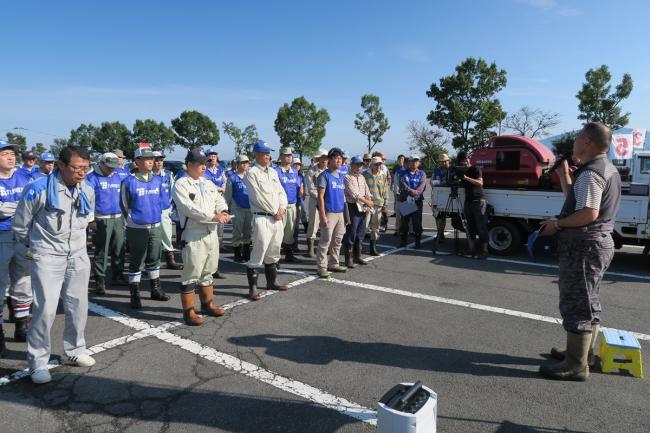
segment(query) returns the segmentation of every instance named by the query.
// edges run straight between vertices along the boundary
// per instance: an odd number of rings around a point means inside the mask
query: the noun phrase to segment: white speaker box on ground
[[[437,405],[437,394],[432,390],[424,386],[419,382],[413,383],[404,383],[397,385],[385,394],[378,404],[377,420],[377,433],[436,433]]]

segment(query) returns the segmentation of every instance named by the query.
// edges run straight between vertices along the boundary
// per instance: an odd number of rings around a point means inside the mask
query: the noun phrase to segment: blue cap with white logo
[[[273,151],[265,141],[261,140],[260,140],[255,143],[255,144],[253,148],[253,152],[266,153],[270,153]]]
[[[363,164],[363,160],[360,156],[356,155],[351,158],[351,164]]]
[[[218,151],[213,147],[209,147],[205,152],[206,155],[215,154],[219,155],[218,154]]]
[[[41,161],[50,162],[54,162],[56,159],[52,152],[45,152],[41,155],[40,159]]]
[[[1,140],[0,141],[0,150],[3,150],[9,148],[15,151],[16,153],[18,150],[18,146],[13,144],[8,143],[7,141]]]

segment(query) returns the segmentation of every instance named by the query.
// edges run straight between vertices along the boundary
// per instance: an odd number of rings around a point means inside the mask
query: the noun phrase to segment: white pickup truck
[[[489,220],[489,244],[491,252],[501,255],[508,255],[517,252],[532,231],[537,229],[541,221],[554,217],[559,214],[565,198],[561,191],[486,188],[484,192],[492,211]],[[633,181],[621,197],[620,209],[615,224],[614,239],[618,249],[624,244],[647,245],[650,241],[650,150],[637,153],[633,162],[631,172]],[[451,191],[451,187],[433,186],[431,190],[431,205],[434,216],[446,209]],[[464,190],[460,187],[458,192],[460,203],[464,203]]]

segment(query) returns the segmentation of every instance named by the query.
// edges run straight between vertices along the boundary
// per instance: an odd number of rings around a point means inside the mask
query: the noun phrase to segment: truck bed
[[[485,188],[485,195],[488,202],[494,209],[494,216],[504,218],[519,220],[542,220],[554,217],[560,213],[565,198],[562,192],[556,191],[538,191],[534,190]],[[648,225],[650,200],[649,196],[622,195],[620,210],[616,222],[616,230],[622,237],[632,239],[648,239]],[[446,205],[451,191],[451,187],[433,187],[431,191],[431,204],[433,212],[442,211]],[[464,203],[464,190],[460,187],[458,193],[461,203]]]

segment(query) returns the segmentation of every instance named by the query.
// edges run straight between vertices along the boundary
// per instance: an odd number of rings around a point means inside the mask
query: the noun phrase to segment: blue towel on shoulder
[[[57,167],[47,176],[47,196],[46,203],[48,207],[55,209],[61,210],[59,205],[58,184],[58,180],[59,168]],[[80,187],[79,192],[79,207],[81,215],[86,216],[93,212],[90,203],[90,202],[84,190]]]

